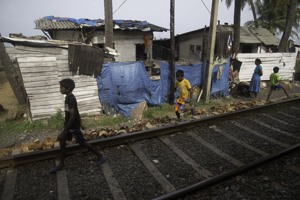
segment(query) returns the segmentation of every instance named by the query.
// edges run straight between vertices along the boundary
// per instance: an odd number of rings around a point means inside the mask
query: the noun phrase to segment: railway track
[[[68,145],[67,169],[60,171],[55,175],[47,173],[49,169],[55,164],[59,152],[58,148],[47,150],[15,155],[0,159],[1,175],[0,188],[2,199],[124,199],[171,199],[185,197],[189,199],[196,199],[206,197],[198,193],[190,194],[200,190],[207,194],[203,188],[223,182],[230,178],[239,176],[249,170],[260,166],[284,155],[290,155],[294,150],[299,152],[300,140],[300,107],[299,98],[290,100],[277,104],[276,103],[198,120],[163,127],[99,140],[90,142],[108,156],[108,160],[100,167],[93,166],[93,154],[82,150],[76,145]],[[292,171],[292,180],[299,181],[300,162],[293,162],[286,170]],[[299,197],[299,192],[290,192],[291,197]],[[292,184],[283,189],[296,191]],[[295,154],[292,160],[300,161],[299,154]],[[247,199],[247,192],[242,193],[239,190],[239,195]],[[216,191],[208,194],[217,195]],[[264,195],[264,190],[259,192]],[[272,179],[276,179],[275,175]]]

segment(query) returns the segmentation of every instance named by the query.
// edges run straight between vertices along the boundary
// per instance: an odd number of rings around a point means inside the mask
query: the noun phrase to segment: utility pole
[[[218,10],[219,0],[212,0],[212,4],[211,15],[209,31],[209,41],[208,48],[209,60],[206,64],[205,76],[204,85],[204,96],[206,103],[208,103],[210,98],[211,83],[212,75],[212,70],[214,66],[214,51],[215,47],[216,31],[217,18]]]
[[[174,87],[175,85],[175,44],[174,27],[174,16],[175,4],[175,0],[171,0],[170,3],[170,32],[171,50],[171,58],[170,62],[171,76],[171,82],[170,87],[171,91]],[[169,104],[174,104],[174,93],[172,93],[169,97]]]
[[[112,0],[104,0],[105,18],[105,47],[115,48],[113,46],[113,22],[112,5]]]

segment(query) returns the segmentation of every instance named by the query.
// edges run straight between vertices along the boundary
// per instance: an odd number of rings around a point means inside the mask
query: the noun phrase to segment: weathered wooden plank
[[[59,87],[55,88],[49,88],[51,89],[45,88],[41,90],[37,90],[36,88],[29,88],[26,90],[29,94],[29,96],[33,96],[41,94],[46,94],[53,93],[60,94],[60,92]]]
[[[64,102],[64,100],[62,99],[46,99],[48,100],[40,101],[34,101],[30,102],[34,105],[33,107],[43,106],[48,105],[46,106],[51,105],[55,105],[57,107],[59,105],[63,104]]]
[[[57,99],[61,98],[61,94],[59,93],[48,93],[50,94],[46,94],[34,95],[28,94],[28,96],[30,99],[31,100],[43,101],[51,99]]]
[[[93,115],[97,115],[101,114],[102,109],[101,111],[101,109],[92,109],[94,110],[89,110],[81,111],[80,114],[87,114],[91,116]]]
[[[56,62],[38,62],[36,63],[19,63],[19,67],[22,68],[34,68],[38,69],[50,67],[56,67],[57,69],[57,65]]]
[[[55,112],[58,108],[62,108],[62,105],[64,105],[63,102],[58,103],[60,104],[50,104],[46,106],[44,105],[31,105],[31,110],[36,112],[37,110],[50,109],[55,110]]]
[[[31,99],[32,105],[35,107],[44,105],[44,107],[46,106],[47,108],[47,104],[46,104],[42,102],[46,102],[50,100],[51,99],[44,99],[44,101],[39,101],[39,99]],[[53,102],[51,102],[51,105],[55,105],[57,106],[55,107],[60,106],[64,104],[64,99],[53,99]]]
[[[76,90],[77,91],[73,91],[73,94],[76,96],[93,95],[97,95],[98,93],[98,91],[93,90],[95,91],[91,90],[87,91],[86,89],[86,91],[82,91]]]
[[[60,72],[60,76],[62,79],[66,78],[70,78],[72,76],[72,72],[68,71],[60,71],[59,74]]]
[[[62,64],[68,64],[68,60],[57,60],[57,63]]]
[[[33,57],[33,56],[36,57],[53,57],[53,53],[51,56],[48,54],[31,54],[25,53],[21,54],[19,53],[17,54],[12,54],[11,57],[14,58],[18,58]]]
[[[40,72],[42,73],[38,72],[22,73],[22,77],[45,77],[45,81],[46,80],[48,76],[52,76],[56,75],[58,77],[59,72],[58,71],[54,71],[52,72]]]
[[[57,75],[50,75],[52,76],[40,77],[31,77],[33,76],[27,77],[21,77],[23,78],[23,82],[34,82],[43,81],[48,80],[46,81],[51,80],[56,80],[57,82],[60,81],[60,80]]]
[[[18,57],[18,62],[21,63],[28,63],[43,62],[56,62],[56,57],[31,57],[27,56],[29,57],[19,58]]]
[[[29,90],[42,90],[53,89],[57,89],[59,92],[60,87],[59,86],[59,81],[56,85],[52,85],[47,87],[48,88],[42,87],[35,87],[34,89],[30,88],[27,89]]]
[[[30,73],[39,72],[37,73],[46,72],[53,72],[48,74],[54,75],[53,74],[57,73],[57,67],[55,66],[49,66],[49,67],[33,68],[20,68],[20,71],[23,73]]]
[[[38,114],[48,114],[46,113],[56,114],[59,109],[62,110],[64,110],[64,107],[61,106],[60,108],[59,106],[55,108],[47,108],[43,107],[42,109],[35,109],[31,108],[31,114],[34,116]]]
[[[63,48],[62,50],[61,48],[61,55],[65,55],[68,56],[68,49]]]
[[[94,107],[94,108],[90,106],[91,107],[83,108],[78,107],[79,112],[82,114],[87,112],[91,112],[91,109],[94,113],[95,111],[99,111],[102,109],[98,108],[98,109]]]
[[[60,92],[56,92],[58,93],[52,93],[46,94],[48,93],[34,94],[30,94],[29,92],[28,96],[29,98],[32,102],[39,101],[55,100],[58,100],[63,98],[65,98],[61,96]]]
[[[88,106],[91,106],[95,108],[100,107],[100,100],[99,99],[95,99],[93,100],[81,102],[78,102],[78,105],[81,106],[86,106],[84,107]]]
[[[28,82],[24,83],[25,87],[30,87],[28,88],[33,87],[42,87],[54,85],[58,85],[59,84],[58,80],[48,80],[46,81],[30,82]]]
[[[99,97],[98,96],[95,96],[91,97],[83,98],[85,97],[78,99],[77,98],[77,102],[89,101],[89,100],[94,99],[99,99]]]
[[[32,55],[42,53],[40,52],[35,52],[20,50],[13,47],[6,47],[6,49],[5,49],[8,54],[30,54]]]
[[[66,55],[55,55],[56,59],[59,60],[68,60],[68,54]]]
[[[55,47],[30,47],[26,46],[16,45],[15,48],[19,50],[30,51],[34,52],[38,52],[53,54],[61,54],[65,55],[65,51],[63,51],[63,49]]]

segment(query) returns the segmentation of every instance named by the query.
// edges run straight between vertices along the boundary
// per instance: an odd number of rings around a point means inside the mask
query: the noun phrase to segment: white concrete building
[[[42,30],[49,39],[84,42],[98,47],[103,48],[105,41],[105,24],[104,20],[98,19],[99,20],[82,19],[64,18],[50,16],[42,18],[35,21],[36,25],[36,29]],[[114,26],[113,39],[114,49],[120,54],[114,60],[118,62],[126,62],[131,61],[144,60],[146,55],[145,52],[146,47],[149,41],[153,39],[153,32],[156,31],[158,32],[167,31],[168,29],[151,24],[145,21],[123,20],[113,20]]]

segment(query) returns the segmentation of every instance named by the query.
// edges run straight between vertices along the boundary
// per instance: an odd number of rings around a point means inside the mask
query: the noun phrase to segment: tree
[[[240,24],[241,8],[241,0],[235,0],[234,17],[234,35],[233,50],[233,54],[234,54],[233,58],[237,58],[236,57],[239,52],[240,40]]]
[[[298,0],[290,0],[289,4],[287,6],[287,13],[285,27],[281,40],[279,46],[279,52],[284,52],[286,48],[288,40],[291,34],[292,29],[294,20],[295,19],[295,15],[298,2]]]
[[[297,4],[292,7],[297,10],[293,11],[288,11],[288,8],[292,8],[288,6],[291,0],[269,0],[261,1],[257,0],[255,3],[256,7],[256,11],[258,18],[257,17],[258,26],[268,29],[272,34],[277,35],[281,35],[285,30],[286,24],[287,26],[286,21],[288,14],[293,15],[294,15],[294,19],[293,20],[289,19],[290,22],[292,22],[292,27],[291,31],[290,36],[294,37],[298,37],[298,35],[296,31],[294,31],[299,29],[300,13],[299,4],[299,0]],[[245,26],[254,26],[254,21],[252,20],[245,23]]]
[[[240,25],[241,11],[244,7],[245,5],[245,1],[243,0],[235,0],[234,17],[234,31],[233,48],[233,57],[235,58],[239,52],[240,40]],[[233,0],[225,0],[225,3],[228,9],[231,5]]]
[[[248,0],[248,4],[250,5],[252,12],[254,21],[255,27],[258,27],[257,17],[256,12],[255,6],[253,0]]]

